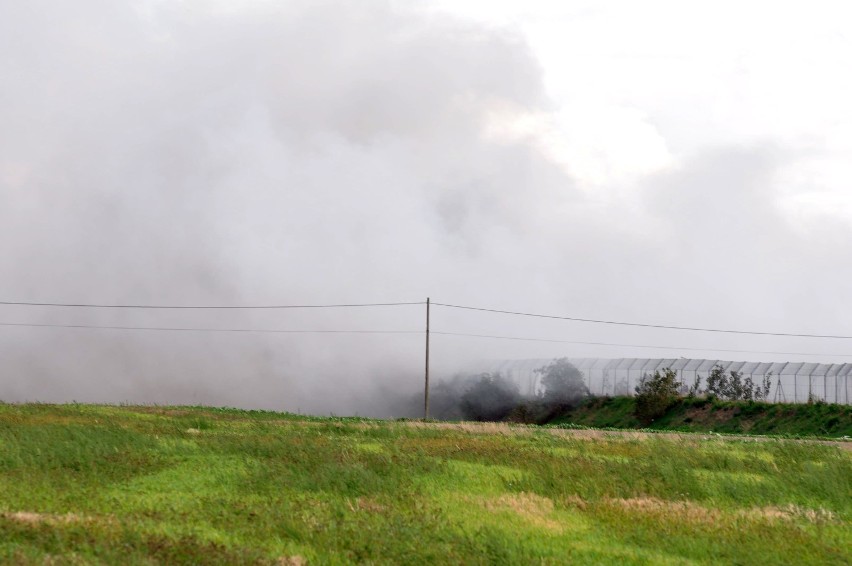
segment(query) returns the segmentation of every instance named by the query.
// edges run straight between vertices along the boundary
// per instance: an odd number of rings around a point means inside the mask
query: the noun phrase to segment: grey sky
[[[849,256],[852,251],[851,130],[848,38],[840,28],[842,3],[768,12],[756,3],[736,9],[724,3],[698,13],[655,2],[640,14],[630,3],[569,3],[570,10],[535,1],[519,11],[510,5],[463,2],[452,5],[388,2],[13,2],[0,3],[0,300],[125,303],[258,304],[435,300],[488,307],[675,325],[852,334]],[[196,402],[346,412],[366,383],[391,382],[416,389],[423,357],[421,337],[147,335],[117,332],[5,328],[0,330],[0,399]],[[0,307],[0,321],[229,327],[422,329],[422,311],[414,307],[369,311],[238,313],[102,312]],[[849,354],[849,342],[715,336],[519,319],[434,309],[437,330],[622,343]],[[447,371],[474,357],[651,356],[669,352],[435,337],[435,365]],[[849,361],[825,355],[813,361]]]

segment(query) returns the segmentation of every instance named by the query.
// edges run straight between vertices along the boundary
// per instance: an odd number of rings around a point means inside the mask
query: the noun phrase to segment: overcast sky
[[[852,48],[845,2],[482,1],[394,2],[82,0],[75,2],[0,0],[0,301],[254,305],[435,300],[439,302],[580,317],[680,326],[852,335],[852,109]],[[417,389],[422,363],[422,336],[204,334],[0,327],[0,399],[189,402],[346,412],[367,383]],[[682,356],[742,360],[852,361],[851,341],[677,332],[481,314],[434,307],[432,325],[440,331],[612,343],[662,348],[542,343],[434,336],[434,365],[447,372],[477,358]],[[422,306],[324,311],[106,311],[0,306],[0,323],[295,329],[423,330]]]

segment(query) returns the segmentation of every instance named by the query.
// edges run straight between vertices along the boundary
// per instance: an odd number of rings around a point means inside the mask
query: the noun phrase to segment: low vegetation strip
[[[555,433],[552,429],[495,424],[386,422],[361,419],[322,419],[275,413],[202,408],[18,405],[0,405],[0,560],[8,563],[235,564],[488,564],[529,563],[572,564],[681,564],[685,563],[844,564],[852,563],[852,492],[852,453],[829,444],[779,439],[757,442],[704,435],[643,435],[603,433]]]
[[[709,398],[682,398],[675,401],[660,416],[649,423],[642,423],[636,416],[636,397],[600,397],[589,399],[552,420],[551,424],[572,424],[603,428],[643,428],[695,432],[713,432],[735,434],[780,435],[808,437],[852,438],[852,406],[822,403],[804,404],[778,404],[758,402],[726,401]]]

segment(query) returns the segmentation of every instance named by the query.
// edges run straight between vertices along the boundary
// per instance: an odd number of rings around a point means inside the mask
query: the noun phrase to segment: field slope
[[[575,424],[597,427],[628,428],[644,428],[701,432],[710,431],[737,434],[762,434],[825,437],[839,438],[852,435],[852,406],[820,403],[808,404],[779,404],[755,402],[735,402],[701,398],[684,398],[677,401],[659,418],[649,425],[642,425],[634,415],[636,406],[636,397],[598,397],[589,399],[551,421],[551,424]]]
[[[9,563],[200,563],[339,564],[356,562],[410,564],[722,564],[852,564],[852,452],[843,446],[794,440],[746,440],[697,435],[669,436],[559,430],[517,426],[368,421],[357,419],[313,419],[284,414],[202,408],[0,405],[0,560]]]

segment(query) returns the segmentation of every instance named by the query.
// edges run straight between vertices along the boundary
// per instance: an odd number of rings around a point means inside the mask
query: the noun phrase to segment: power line
[[[363,330],[359,329],[347,330],[334,329],[330,330],[280,329],[224,328],[180,327],[152,327],[67,324],[21,323],[0,322],[0,327],[23,327],[100,330],[177,332],[237,333],[290,334],[425,334],[420,330]],[[695,348],[598,342],[492,335],[435,331],[431,331],[432,334],[449,336],[507,340],[585,345],[605,346],[668,350],[749,353],[784,355],[852,357],[850,354],[826,354],[728,349]]]
[[[173,310],[271,310],[349,308],[388,307],[424,305],[425,301],[362,303],[302,304],[272,305],[154,305],[132,304],[76,303],[15,301],[0,301],[0,306],[54,307],[75,308]],[[830,339],[852,339],[850,335],[815,334],[739,330],[668,325],[619,321],[544,314],[432,302],[432,305],[458,309],[509,315],[589,323],[683,331],[788,337]]]
[[[67,328],[71,329],[170,332],[197,332],[259,334],[424,334],[423,330],[323,330],[248,328],[214,328],[159,326],[112,326],[89,324],[48,324],[17,322],[0,322],[0,327],[35,328]],[[672,346],[657,346],[645,344],[625,344],[610,342],[590,342],[574,340],[563,340],[548,338],[535,338],[516,336],[501,336],[490,334],[476,334],[461,332],[443,332],[434,330],[430,332],[437,335],[528,342],[545,342],[555,344],[575,344],[589,346],[612,346],[626,348],[640,348],[662,350],[672,350],[696,352],[733,352],[747,354],[768,354],[798,356],[822,356],[852,358],[852,354],[834,354],[802,352],[784,352],[757,350],[743,350],[724,348],[691,348]]]
[[[723,333],[747,335],[757,335],[787,337],[841,339],[852,339],[850,335],[829,335],[771,332],[689,327],[617,321],[592,319],[531,313],[448,304],[432,302],[433,305],[451,308],[511,315],[540,318],[563,320],[590,323],[673,330],[703,332]]]
[[[805,353],[795,352],[761,351],[733,349],[701,348],[677,347],[599,342],[577,341],[553,339],[490,335],[480,334],[432,331],[431,334],[461,337],[469,337],[518,341],[540,342],[584,345],[607,346],[665,350],[744,353],[762,354],[829,357],[852,357],[852,354]]]
[[[72,303],[34,302],[0,301],[0,305],[20,306],[87,308],[110,309],[146,309],[175,310],[179,309],[212,310],[287,309],[349,308],[370,307],[383,307],[417,305],[424,305],[424,301],[414,302],[361,303],[337,304],[306,304],[284,305],[151,305],[129,304],[106,304]]]
[[[423,330],[363,330],[359,329],[347,330],[334,329],[330,330],[280,329],[226,328],[117,326],[99,325],[69,324],[20,323],[0,322],[0,327],[20,327],[76,329],[134,331],[179,332],[234,333],[298,334],[424,334]],[[852,357],[848,354],[825,354],[727,349],[696,348],[597,342],[492,335],[435,331],[431,334],[461,337],[470,337],[492,339],[585,345],[624,347],[686,351],[730,352],[787,355],[822,356]]]
[[[415,330],[306,330],[272,329],[232,328],[173,327],[153,327],[68,324],[11,323],[7,322],[0,322],[0,327],[24,327],[47,328],[84,329],[119,330],[124,331],[156,331],[189,332],[238,333],[302,334],[423,334],[423,331]]]

